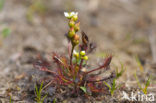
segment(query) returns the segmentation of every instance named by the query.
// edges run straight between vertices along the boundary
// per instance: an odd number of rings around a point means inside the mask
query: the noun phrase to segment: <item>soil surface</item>
[[[109,95],[102,96],[103,100],[91,97],[90,99],[84,100],[83,97],[74,98],[69,96],[67,94],[63,96],[58,94],[56,96],[53,88],[50,87],[43,92],[49,92],[53,98],[49,98],[49,101],[53,101],[55,97],[58,97],[57,102],[70,103],[84,103],[101,103],[108,102],[117,103],[121,101],[122,95],[122,91],[126,91],[129,93],[134,90],[135,91],[139,90],[134,74],[137,72],[137,74],[141,83],[145,83],[145,80],[150,76],[152,77],[151,84],[148,89],[148,93],[156,93],[156,63],[154,63],[149,39],[149,35],[152,33],[156,34],[155,28],[156,20],[156,0],[74,0],[76,1],[70,0],[23,0],[5,0],[4,6],[0,12],[0,32],[4,28],[8,27],[11,31],[11,34],[5,38],[0,38],[0,103],[9,103],[10,97],[11,97],[13,103],[34,103],[34,97],[33,93],[34,89],[34,85],[38,80],[49,75],[35,69],[32,65],[36,58],[39,53],[49,58],[51,58],[49,54],[54,51],[63,54],[67,53],[67,41],[64,35],[68,30],[67,20],[64,16],[64,11],[70,11],[68,10],[78,11],[79,15],[79,19],[81,23],[80,28],[89,36],[90,40],[96,43],[97,47],[96,51],[93,54],[89,55],[89,63],[91,67],[96,67],[101,58],[105,57],[107,53],[113,54],[113,59],[111,65],[112,70],[114,70],[118,67],[120,69],[121,63],[126,67],[126,71],[122,76],[117,82],[118,83],[124,84],[125,88],[116,91],[114,97],[112,97]],[[142,68],[138,64],[135,57],[139,58]],[[131,102],[129,101],[122,101],[123,102]]]

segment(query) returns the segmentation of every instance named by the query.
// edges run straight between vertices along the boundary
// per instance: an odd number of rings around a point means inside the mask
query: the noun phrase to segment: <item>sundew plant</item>
[[[110,64],[112,59],[112,55],[108,55],[106,58],[99,62],[103,62],[102,63],[99,67],[99,64],[96,68],[92,69],[91,67],[88,68],[87,64],[86,64],[89,59],[88,54],[92,52],[96,47],[94,43],[90,42],[88,36],[84,33],[86,32],[79,32],[80,30],[80,24],[78,16],[78,12],[64,12],[64,14],[68,21],[68,23],[69,29],[67,34],[66,32],[66,36],[69,44],[68,47],[68,58],[67,55],[60,55],[54,52],[53,51],[52,57],[53,61],[56,65],[56,67],[52,67],[50,66],[51,62],[43,59],[41,57],[34,65],[34,67],[42,71],[50,73],[52,77],[51,82],[47,84],[47,86],[54,85],[58,87],[58,88],[62,86],[72,89],[72,93],[77,94],[82,93],[91,95],[94,93],[103,93],[107,90],[108,91],[106,84],[105,84],[107,80],[114,79],[116,76],[114,72],[109,75],[110,76],[104,77],[100,75],[100,74],[104,73],[100,70],[105,69],[105,71],[110,69]],[[77,34],[81,34],[81,36],[79,35]]]

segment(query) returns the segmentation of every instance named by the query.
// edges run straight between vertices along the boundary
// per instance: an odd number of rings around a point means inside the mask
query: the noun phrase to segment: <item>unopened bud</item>
[[[75,15],[71,18],[75,21],[79,20],[78,19],[78,17],[79,16]]]
[[[80,54],[82,56],[86,55],[85,54],[85,51],[81,51]]]
[[[79,40],[76,40],[75,45],[79,44]]]
[[[79,28],[80,23],[81,22],[77,23],[76,23],[74,27],[74,29],[76,32],[80,30],[80,26]]]
[[[74,36],[74,40],[79,40],[80,36],[79,38],[79,35],[75,34]]]
[[[74,27],[75,30],[74,24],[75,26],[75,22],[71,19],[69,22],[69,27]]]
[[[88,56],[85,56],[81,59],[88,60]]]
[[[75,35],[75,31],[72,27],[68,33],[68,37],[71,38]]]
[[[74,40],[73,38],[72,44],[75,46],[78,44],[79,44],[79,40]]]
[[[75,34],[73,38],[72,39],[72,43],[75,47],[78,43],[79,45],[79,35]]]

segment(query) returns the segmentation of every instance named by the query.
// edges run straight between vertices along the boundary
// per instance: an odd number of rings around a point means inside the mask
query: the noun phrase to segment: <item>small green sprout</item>
[[[120,73],[117,67],[116,72],[116,79],[117,79],[122,76],[124,72],[124,71],[127,69],[123,67],[125,66],[121,63],[121,69]]]
[[[116,86],[116,79],[113,79],[113,83],[111,88],[111,84],[110,86],[107,82],[104,81],[105,85],[108,87],[111,94],[111,96],[113,96],[115,91],[119,86]]]
[[[145,71],[144,70],[144,69],[139,58],[137,57],[139,56],[134,57],[136,58],[137,65],[138,65],[141,72]]]
[[[38,102],[36,103],[43,103],[44,99],[48,96],[46,95],[42,97],[43,83],[43,81],[38,89],[37,85],[35,85],[35,92],[36,98],[34,99]]]
[[[134,74],[136,80],[139,87],[145,95],[146,93],[147,95],[147,89],[150,84],[151,80],[151,78],[150,76],[144,85],[144,86],[143,88],[136,74],[135,72],[135,76]]]
[[[139,87],[145,95],[146,93],[147,95],[147,89],[150,84],[151,80],[151,77],[149,77],[144,85],[144,89],[142,86],[135,72],[135,76],[134,74],[136,80]]]
[[[87,91],[86,87],[82,86],[79,88],[85,93],[87,93]]]
[[[107,83],[104,81],[105,85],[108,87],[111,94],[111,96],[113,96],[116,89],[121,87],[121,85],[117,86],[116,84],[116,80],[123,75],[123,74],[125,70],[124,66],[121,62],[121,69],[120,73],[117,67],[116,72],[116,78],[113,79],[113,83],[112,86]]]

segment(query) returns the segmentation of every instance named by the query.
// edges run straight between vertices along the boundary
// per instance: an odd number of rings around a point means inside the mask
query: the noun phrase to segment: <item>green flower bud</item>
[[[73,38],[72,42],[73,46],[77,46],[75,45],[79,44],[79,40],[74,40]]]
[[[80,22],[78,23],[76,23],[74,27],[75,32],[79,31],[80,29],[79,24],[80,26]]]
[[[78,43],[79,45],[79,35],[75,34],[72,39],[72,43],[75,47]]]
[[[81,57],[83,58],[81,59],[88,60],[88,56],[83,56],[85,57]]]
[[[78,19],[78,16],[77,15],[73,15],[72,19],[75,21],[79,20]]]
[[[85,54],[85,51],[81,51],[80,54],[82,56],[86,55]]]
[[[71,38],[75,35],[75,31],[72,27],[68,33],[68,37]]]
[[[74,27],[75,23],[72,19],[69,21],[69,27]]]
[[[75,43],[75,45],[79,44],[79,40],[76,40]]]

